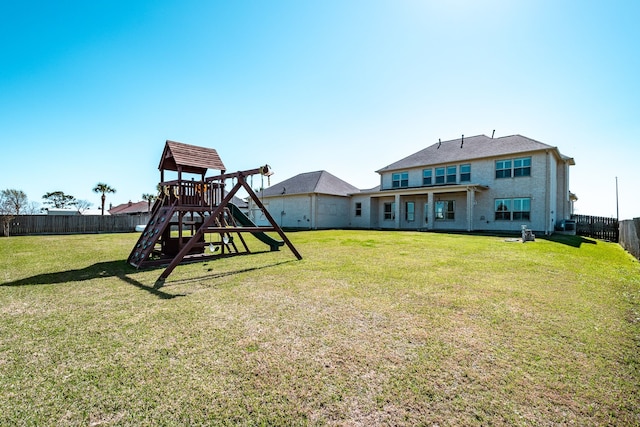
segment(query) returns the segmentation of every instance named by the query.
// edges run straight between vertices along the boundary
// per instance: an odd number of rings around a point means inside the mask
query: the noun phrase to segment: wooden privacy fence
[[[626,250],[640,260],[640,218],[635,218],[632,220],[625,220],[620,222],[620,245]]]
[[[15,235],[64,234],[101,233],[130,232],[135,231],[136,225],[145,225],[148,219],[148,214],[142,214],[140,215],[116,215],[112,216],[86,215],[21,215],[15,216],[9,220],[9,235]],[[0,216],[0,223],[4,223],[5,217]]]
[[[619,224],[616,218],[592,216],[586,215],[572,215],[572,220],[576,221],[576,233],[577,235],[615,242],[619,242]]]

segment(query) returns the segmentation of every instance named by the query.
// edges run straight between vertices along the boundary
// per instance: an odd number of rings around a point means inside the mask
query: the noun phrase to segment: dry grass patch
[[[1,425],[557,425],[640,425],[639,322],[640,266],[617,245],[574,238],[514,245],[499,237],[387,232],[327,231],[290,234],[291,239],[305,258],[298,262],[287,250],[178,267],[161,290],[152,287],[161,270],[135,271],[124,262],[136,235],[62,236],[34,237],[0,239],[0,398],[6,403],[0,416]]]

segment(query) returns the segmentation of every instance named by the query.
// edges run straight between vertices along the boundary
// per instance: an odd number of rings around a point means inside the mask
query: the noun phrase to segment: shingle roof
[[[149,203],[146,201],[140,201],[138,202],[130,202],[122,204],[115,206],[108,210],[111,215],[128,214],[140,213],[144,213],[148,212],[149,208]]]
[[[496,138],[491,138],[484,135],[473,136],[457,139],[434,144],[405,158],[380,169],[378,173],[415,167],[462,162],[481,158],[496,157],[543,150],[554,150],[560,158],[571,163],[573,159],[561,155],[557,148],[520,135],[514,135]]]
[[[323,170],[321,171],[303,173],[295,176],[272,186],[263,191],[262,195],[267,197],[285,194],[305,194],[312,193],[332,195],[345,196],[349,194],[361,192],[359,189],[327,172]]]
[[[149,202],[141,201],[143,202],[135,202],[123,203],[117,206],[112,207],[109,211],[110,215],[119,215],[139,213],[144,213],[148,212],[149,208]]]
[[[177,171],[180,167],[183,172],[203,174],[209,169],[213,169],[222,171],[226,170],[224,165],[215,149],[191,145],[173,141],[167,140],[162,155],[159,166],[159,170],[168,170]]]

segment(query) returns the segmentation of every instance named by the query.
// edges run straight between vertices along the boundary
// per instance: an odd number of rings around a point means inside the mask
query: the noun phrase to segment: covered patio
[[[474,231],[474,217],[477,203],[476,198],[478,193],[488,190],[487,186],[476,184],[454,185],[385,190],[370,194],[372,223],[383,229],[457,230]]]

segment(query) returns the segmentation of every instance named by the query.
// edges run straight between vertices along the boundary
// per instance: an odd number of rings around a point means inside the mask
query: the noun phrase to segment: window
[[[415,203],[413,202],[406,202],[405,209],[405,217],[406,221],[411,222],[415,221]]]
[[[408,172],[403,172],[401,173],[394,173],[392,176],[392,188],[407,187],[408,187]]]
[[[423,171],[423,185],[431,185],[433,184],[432,179],[432,169],[426,169],[424,170]]]
[[[511,176],[511,167],[512,161],[510,160],[502,160],[500,161],[496,161],[496,173],[495,177],[498,178],[510,178]]]
[[[455,220],[454,209],[455,202],[450,200],[451,201],[437,201],[435,204],[435,220]]]
[[[445,169],[447,170],[446,181],[449,185],[450,183],[455,184],[457,179],[457,167],[455,166],[449,166]]]
[[[395,218],[395,202],[390,202],[392,203],[384,203],[384,220],[394,220]]]
[[[436,168],[435,171],[435,183],[438,184],[444,184],[445,182],[445,168],[443,167],[439,168]]]
[[[511,199],[495,199],[495,220],[511,220]]]
[[[525,176],[531,176],[531,157],[526,158],[514,159],[514,168],[513,173],[514,171],[513,177]]]
[[[513,220],[519,220],[530,221],[530,198],[518,198],[513,200]]]
[[[362,214],[362,203],[360,202],[356,202],[355,205],[355,215],[356,217],[360,217]]]
[[[496,161],[496,178],[507,178],[514,177],[531,176],[531,157],[527,157],[523,158]]]
[[[469,164],[465,164],[460,166],[460,182],[467,182],[471,181],[471,165]]]
[[[530,211],[531,209],[530,198],[516,198],[512,199],[495,199],[495,220],[530,221]]]

